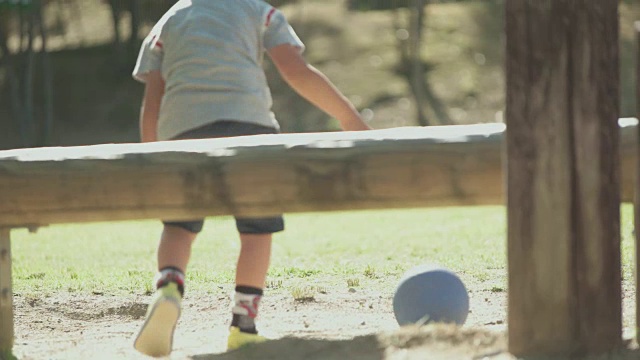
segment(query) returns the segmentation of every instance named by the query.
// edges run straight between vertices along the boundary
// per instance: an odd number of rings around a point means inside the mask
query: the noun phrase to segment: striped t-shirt
[[[167,140],[179,134],[219,120],[236,120],[279,129],[279,125],[271,111],[272,99],[262,65],[265,50],[284,44],[291,44],[303,51],[304,46],[281,12],[261,0],[180,0],[163,16],[143,42],[133,74],[137,80],[144,82],[146,73],[160,69],[166,85],[158,122],[158,140]]]

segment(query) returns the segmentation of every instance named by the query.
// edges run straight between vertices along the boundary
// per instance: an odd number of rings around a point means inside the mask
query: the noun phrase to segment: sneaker
[[[230,329],[227,344],[227,350],[235,350],[247,345],[264,342],[268,340],[268,339],[260,335],[242,332],[238,327],[230,327]]]
[[[181,296],[176,283],[171,282],[167,285],[157,290],[154,300],[148,309],[145,322],[134,343],[134,348],[144,354],[154,357],[160,357],[169,355],[172,349],[173,335],[181,310]]]

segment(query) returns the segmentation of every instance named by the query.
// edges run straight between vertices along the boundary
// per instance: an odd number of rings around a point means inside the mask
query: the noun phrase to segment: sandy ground
[[[126,298],[103,295],[83,295],[67,293],[45,298],[32,298],[15,295],[16,342],[13,353],[20,359],[146,359],[132,348],[133,336],[141,325],[150,296],[143,296]],[[299,348],[298,353],[305,349],[316,353],[322,348],[337,350],[347,344],[350,351],[356,351],[357,343],[366,351],[380,352],[379,348],[391,347],[399,329],[392,312],[391,298],[357,291],[353,293],[330,291],[326,294],[318,294],[313,302],[298,302],[285,295],[265,296],[261,308],[259,327],[264,335],[277,340],[270,345],[279,348]],[[188,294],[183,303],[183,313],[176,332],[171,359],[226,359],[234,353],[224,354],[227,328],[230,319],[228,299],[223,295]],[[471,295],[471,311],[465,327],[471,333],[483,332],[492,335],[491,345],[501,342],[504,350],[505,310],[506,296],[502,294],[479,293]],[[378,356],[367,354],[363,359],[382,359],[384,351]]]
[[[393,315],[391,298],[358,290],[354,292],[330,289],[326,294],[318,294],[313,302],[297,302],[289,295],[266,296],[262,302],[259,329],[273,341],[244,350],[225,353],[227,327],[230,319],[228,298],[224,295],[188,294],[183,303],[183,313],[176,332],[171,359],[218,360],[231,359],[365,359],[369,360],[422,359],[479,359],[496,360],[513,359],[506,351],[506,293],[495,293],[484,291],[470,292],[471,310],[467,322],[461,329],[451,328],[399,329]],[[37,298],[15,295],[16,342],[13,353],[20,359],[146,359],[132,348],[133,336],[141,325],[150,296],[119,297],[102,294],[86,295],[63,293],[56,296]],[[627,288],[624,305],[625,319],[633,319],[634,294]],[[640,354],[634,353],[632,358],[640,358]]]

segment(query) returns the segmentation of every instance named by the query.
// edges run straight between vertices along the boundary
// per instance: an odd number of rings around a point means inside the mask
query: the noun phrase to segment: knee
[[[180,226],[177,226],[173,224],[165,224],[162,235],[162,239],[165,241],[179,242],[187,244],[191,244],[196,238],[199,232],[200,231],[194,231],[191,229]]]
[[[165,232],[167,228],[168,229],[177,230],[175,231],[182,230],[196,235],[202,231],[204,223],[204,220],[195,220],[193,221],[164,221],[163,223],[165,227]]]

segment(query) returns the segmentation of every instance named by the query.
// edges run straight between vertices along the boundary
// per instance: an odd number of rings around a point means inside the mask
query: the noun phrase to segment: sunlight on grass
[[[348,278],[347,281],[347,286],[351,288],[352,287],[356,287],[360,286],[360,280],[357,278]]]
[[[305,302],[314,301],[316,292],[317,292],[315,287],[307,286],[296,286],[291,289],[291,294],[296,302]]]
[[[372,291],[390,293],[406,270],[420,264],[437,263],[458,273],[465,283],[474,284],[487,291],[498,292],[506,291],[506,210],[502,207],[470,207],[406,210],[295,214],[286,216],[286,231],[275,236],[268,289],[274,292],[288,291],[302,280],[316,287],[334,287],[345,291],[358,285]],[[127,294],[150,294],[155,270],[155,253],[161,226],[157,221],[130,222],[56,226],[42,229],[36,234],[19,231],[13,231],[14,287],[17,293],[45,293],[58,291]],[[190,291],[227,292],[233,285],[234,273],[239,244],[233,220],[229,217],[208,219],[204,230],[194,247],[187,280]],[[622,215],[623,276],[631,280],[633,268],[632,208],[624,205]]]

